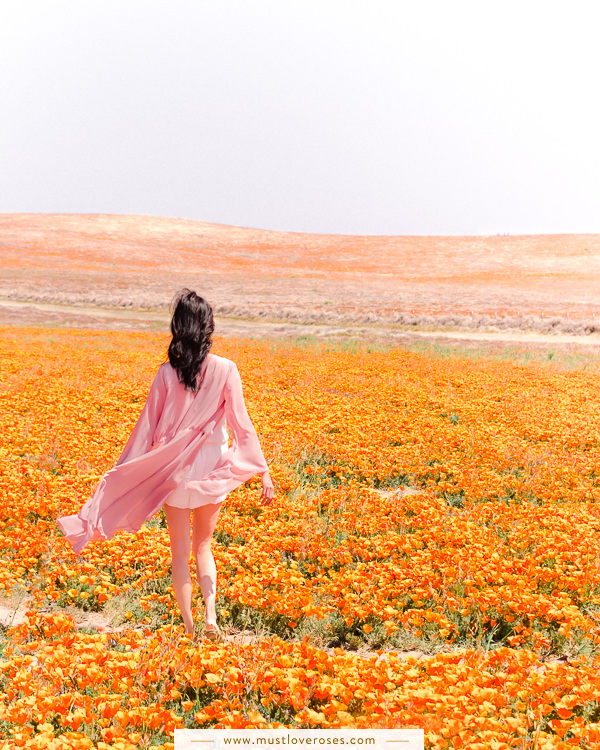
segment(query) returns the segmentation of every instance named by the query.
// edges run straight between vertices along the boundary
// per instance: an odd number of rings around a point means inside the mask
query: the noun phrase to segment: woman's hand
[[[273,501],[274,497],[274,487],[268,471],[261,475],[262,485],[262,491],[260,497],[263,505],[271,505]]]

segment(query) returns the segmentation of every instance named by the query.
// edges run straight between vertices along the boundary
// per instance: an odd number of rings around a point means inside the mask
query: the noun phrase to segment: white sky
[[[462,234],[600,232],[600,52],[597,4],[588,0],[211,0],[0,0],[0,212],[147,214],[178,217],[256,228],[343,234]]]

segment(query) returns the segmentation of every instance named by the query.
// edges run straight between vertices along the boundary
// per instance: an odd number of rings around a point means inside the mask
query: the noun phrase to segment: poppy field
[[[74,555],[56,527],[56,517],[77,511],[117,458],[141,410],[156,368],[165,360],[167,339],[163,334],[31,328],[0,329],[0,483],[0,596],[5,606],[26,609],[25,621],[0,629],[0,748],[172,748],[175,727],[404,727],[424,727],[427,748],[595,748],[600,746],[600,401],[597,366],[564,368],[552,361],[523,363],[499,358],[446,357],[391,348],[216,339],[213,351],[238,363],[249,413],[259,434],[277,491],[273,507],[259,505],[259,478],[234,491],[223,506],[213,544],[218,573],[218,616],[228,639],[218,644],[186,638],[171,588],[168,532],[161,512],[134,535],[123,533]]]

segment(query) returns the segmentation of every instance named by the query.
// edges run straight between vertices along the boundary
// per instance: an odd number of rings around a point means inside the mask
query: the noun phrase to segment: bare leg
[[[197,575],[206,608],[206,625],[216,625],[216,591],[217,571],[211,548],[212,537],[217,521],[222,503],[215,503],[202,506],[194,509],[193,514],[193,527],[192,550],[196,563]]]
[[[172,581],[176,599],[184,621],[185,629],[187,634],[193,634],[194,626],[191,607],[192,593],[192,584],[189,566],[190,544],[190,509],[173,507],[165,505],[164,509],[169,530],[172,564]]]

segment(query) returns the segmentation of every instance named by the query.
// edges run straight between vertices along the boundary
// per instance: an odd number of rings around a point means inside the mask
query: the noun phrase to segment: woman
[[[211,549],[211,541],[222,503],[229,492],[257,474],[262,476],[262,504],[271,505],[274,495],[273,484],[253,426],[245,407],[239,373],[233,361],[209,353],[214,326],[212,309],[205,300],[192,291],[185,289],[179,293],[171,321],[172,340],[168,352],[169,362],[161,365],[153,381],[146,403],[115,467],[105,474],[94,493],[78,514],[58,519],[58,524],[75,551],[79,551],[91,541],[111,538],[117,530],[136,531],[163,506],[170,536],[173,586],[187,634],[193,633],[194,626],[191,608],[192,586],[189,568],[190,538],[190,514],[194,517],[191,547],[195,559],[198,578],[206,608],[206,637],[218,641],[220,634],[216,619],[216,568]],[[232,432],[232,444],[229,448],[226,424]]]

